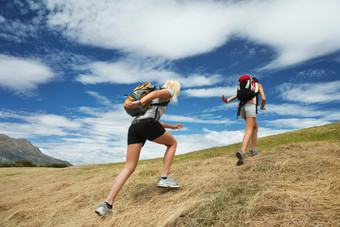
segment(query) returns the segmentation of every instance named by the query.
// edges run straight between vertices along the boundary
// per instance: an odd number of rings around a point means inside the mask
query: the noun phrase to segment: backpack
[[[147,82],[135,88],[132,93],[128,96],[124,103],[126,103],[139,100],[143,98],[145,96],[153,91],[163,89],[162,87],[157,87],[153,85],[149,82]],[[154,104],[146,103],[143,105],[139,105],[134,108],[130,109],[125,108],[126,111],[130,116],[135,117],[139,115],[144,114],[150,106],[166,106],[170,101],[166,102],[158,103]]]
[[[256,93],[256,82],[248,75],[244,75],[239,78],[239,85],[237,89],[237,97],[240,102],[239,103],[238,111],[237,114],[237,118],[240,114],[240,111],[242,107],[248,100],[252,100],[255,96],[256,98],[256,112],[257,114],[258,97],[258,93]]]
[[[245,102],[252,99],[256,96],[256,84],[254,80],[249,76],[248,75],[244,75],[239,78],[239,85],[237,89],[237,97],[240,101]]]

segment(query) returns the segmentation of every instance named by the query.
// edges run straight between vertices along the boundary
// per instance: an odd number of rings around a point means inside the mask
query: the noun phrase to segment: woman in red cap
[[[247,80],[249,77],[250,83],[253,82],[255,93],[255,97],[249,100],[244,101],[240,101],[238,114],[246,121],[245,133],[243,138],[242,149],[236,153],[238,159],[237,165],[241,165],[245,163],[243,161],[245,158],[245,152],[247,148],[250,140],[252,148],[251,153],[252,157],[260,153],[256,150],[256,145],[258,129],[258,125],[256,121],[257,114],[258,96],[259,93],[261,97],[261,104],[260,109],[265,110],[266,97],[265,96],[262,85],[258,81],[255,77],[251,78],[245,74],[245,76],[240,77],[240,82],[243,80]],[[226,104],[240,97],[238,97],[236,93],[235,95],[227,99],[222,94],[222,99]]]

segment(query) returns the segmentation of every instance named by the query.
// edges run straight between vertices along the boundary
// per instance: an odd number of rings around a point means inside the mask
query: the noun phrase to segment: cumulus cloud
[[[335,0],[320,1],[316,0],[284,0],[280,1],[253,1],[245,4],[243,9],[247,12],[247,17],[241,32],[252,40],[255,40],[273,47],[277,50],[278,58],[271,63],[266,67],[271,68],[288,66],[308,60],[312,58],[324,55],[340,49],[340,40],[337,38],[340,34],[340,5],[339,1]]]
[[[76,120],[67,119],[66,117],[58,115],[52,114],[23,113],[19,113],[4,111],[0,111],[0,118],[5,119],[15,119],[15,122],[0,122],[1,133],[14,137],[29,138],[33,138],[39,136],[49,136],[53,135],[58,136],[63,136],[67,135],[72,131],[78,130],[82,127],[82,123]],[[16,121],[22,121],[19,123]]]
[[[163,62],[145,61],[141,60],[131,61],[131,59],[127,59],[115,62],[96,62],[86,65],[85,68],[89,73],[80,75],[75,79],[78,81],[85,84],[110,83],[121,84],[128,84],[140,82],[144,83],[146,81],[155,82],[158,84],[162,84],[169,79],[175,79],[179,81],[183,87],[206,86],[213,85],[221,81],[222,77],[219,75],[203,75],[195,74],[186,76],[178,75],[180,74],[164,69]]]
[[[205,98],[216,97],[220,97],[224,94],[226,97],[235,95],[236,93],[236,87],[213,87],[215,88],[210,88],[192,89],[187,89],[182,92],[185,96],[192,97]]]
[[[290,116],[309,117],[320,117],[328,115],[331,111],[318,110],[318,108],[314,106],[308,106],[301,104],[290,104],[284,103],[279,105],[277,104],[268,104],[267,107],[266,111],[263,113],[268,114],[275,114],[283,116]]]
[[[214,116],[214,119],[210,119],[209,116],[200,115],[198,116],[189,116],[173,115],[165,114],[163,118],[165,121],[176,122],[183,122],[191,123],[210,124],[229,124],[232,122],[226,119],[222,119],[220,116],[217,120],[216,118],[218,117]]]
[[[118,49],[128,52],[137,52],[141,56],[154,56],[163,57],[169,59],[176,59],[203,53],[215,48],[224,43],[226,38],[234,25],[231,14],[226,13],[226,5],[205,1],[194,2],[196,1],[181,2],[175,1],[163,1],[147,0],[142,2],[137,0],[123,1],[99,2],[91,0],[92,1],[48,1],[48,6],[54,13],[49,15],[49,25],[52,27],[59,27],[64,30],[65,35],[78,40],[83,43],[109,48]]]
[[[0,55],[0,86],[14,91],[20,93],[24,93],[36,89],[38,85],[47,83],[56,77],[55,76],[50,68],[38,61],[8,56],[8,55]]]
[[[58,29],[66,36],[82,43],[113,49],[144,57],[158,57],[173,60],[210,52],[223,45],[236,35],[242,38],[273,47],[277,53],[277,58],[265,68],[272,68],[284,67],[295,64],[336,51],[340,49],[340,3],[336,0],[289,0],[267,1],[225,1],[170,1],[148,0],[142,2],[137,0],[100,2],[93,0],[84,1],[68,0],[61,1],[49,0],[46,5],[50,11],[48,18],[48,25],[54,29]]]
[[[289,118],[285,119],[278,119],[269,121],[265,121],[266,125],[276,127],[274,128],[283,129],[299,129],[311,127],[315,126],[319,126],[332,123],[332,122],[326,120],[314,118]]]
[[[338,85],[340,82],[338,79],[338,81],[326,82],[310,83],[298,84],[286,83],[278,88],[282,98],[289,101],[296,102],[311,104],[323,103],[338,102],[340,101],[340,88]]]
[[[112,106],[112,104],[110,100],[106,97],[97,93],[97,92],[92,91],[88,91],[87,93],[96,99],[98,103],[99,103],[105,106]]]

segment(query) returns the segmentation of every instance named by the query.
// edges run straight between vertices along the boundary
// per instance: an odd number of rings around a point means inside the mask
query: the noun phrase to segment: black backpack
[[[258,94],[256,91],[256,81],[253,79],[248,75],[244,75],[239,78],[239,85],[237,89],[237,97],[239,101],[239,105],[237,114],[237,118],[240,114],[240,111],[243,105],[247,103],[247,101],[252,100],[255,96],[256,98],[256,114],[257,112],[258,98]]]
[[[239,85],[237,89],[237,97],[240,101],[245,102],[252,99],[256,96],[256,84],[254,80],[249,76],[248,75],[244,75],[239,78]]]

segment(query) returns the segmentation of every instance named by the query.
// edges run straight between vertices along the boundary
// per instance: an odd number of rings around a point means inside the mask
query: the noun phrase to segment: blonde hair
[[[164,88],[168,88],[172,90],[174,93],[173,97],[171,98],[171,102],[173,103],[177,103],[178,100],[177,97],[179,95],[181,86],[179,82],[177,80],[171,79],[167,81],[166,81],[162,87]]]

